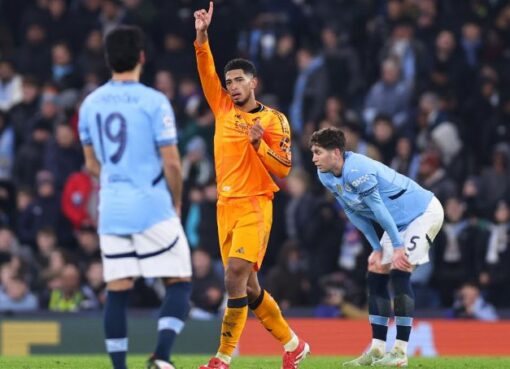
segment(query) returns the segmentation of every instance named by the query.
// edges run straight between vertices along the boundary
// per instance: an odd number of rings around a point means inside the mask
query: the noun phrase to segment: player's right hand
[[[196,31],[203,32],[207,31],[212,19],[213,11],[214,6],[212,1],[210,1],[209,5],[209,9],[206,11],[205,9],[201,9],[194,12],[195,21],[195,25]]]
[[[376,269],[380,269],[382,265],[382,252],[380,251],[373,251],[370,255],[368,259],[368,262],[369,270],[373,268]]]

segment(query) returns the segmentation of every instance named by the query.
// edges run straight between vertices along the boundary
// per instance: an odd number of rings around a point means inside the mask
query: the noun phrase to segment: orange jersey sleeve
[[[209,105],[215,116],[219,115],[222,112],[230,109],[233,104],[227,92],[223,88],[216,71],[213,56],[208,41],[202,44],[195,41],[194,45],[196,53],[197,65],[200,79],[204,94]]]
[[[213,56],[208,42],[201,45],[195,42],[196,57],[201,84],[208,103],[215,117],[214,154],[217,186],[219,197],[241,197],[261,195],[271,195],[279,189],[270,174],[282,177],[286,176],[290,169],[290,132],[288,123],[283,114],[262,105],[261,111],[254,113],[247,113],[240,110],[232,101],[230,96],[223,87],[215,69]],[[249,130],[257,121],[263,126],[264,132],[260,147],[256,150],[250,142],[248,134]]]
[[[272,110],[275,117],[265,130],[260,146],[257,152],[263,163],[269,172],[281,178],[285,177],[289,174],[291,167],[291,143],[290,128],[287,120],[284,115],[279,112]]]

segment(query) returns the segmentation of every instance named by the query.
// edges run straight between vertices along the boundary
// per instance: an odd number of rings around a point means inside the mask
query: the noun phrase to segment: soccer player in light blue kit
[[[162,277],[166,288],[166,295],[161,307],[158,323],[158,341],[155,351],[147,363],[147,369],[175,369],[170,362],[170,351],[175,337],[182,329],[189,310],[189,298],[191,290],[191,267],[189,247],[179,219],[181,204],[182,178],[173,110],[164,95],[140,83],[139,78],[145,60],[143,34],[139,28],[123,26],[110,32],[105,39],[106,57],[112,72],[112,79],[89,95],[82,104],[79,115],[79,131],[88,170],[100,179],[99,232],[105,280],[107,284],[107,295],[104,313],[104,329],[106,337],[106,348],[110,356],[114,369],[126,369],[126,354],[128,349],[127,326],[127,310],[129,290],[133,288],[133,279],[140,276],[151,278]]]
[[[412,326],[414,307],[414,294],[411,287],[410,276],[415,266],[429,262],[428,250],[432,242],[442,226],[444,215],[442,206],[433,193],[422,188],[417,183],[386,166],[363,155],[345,150],[345,137],[342,131],[336,128],[325,128],[313,133],[310,142],[314,163],[317,167],[320,181],[332,193],[343,208],[348,218],[366,237],[373,249],[368,261],[368,274],[367,278],[369,307],[369,318],[372,329],[372,343],[370,349],[359,357],[343,364],[346,366],[382,366],[399,367],[408,366],[407,346]],[[390,282],[394,294],[393,301],[395,320],[397,328],[397,337],[394,347],[386,354],[386,339],[388,324],[392,312],[388,286]],[[372,222],[378,222],[385,232],[379,241]]]

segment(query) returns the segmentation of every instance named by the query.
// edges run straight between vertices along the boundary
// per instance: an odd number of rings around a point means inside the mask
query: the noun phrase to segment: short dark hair
[[[315,145],[321,147],[328,150],[332,150],[338,148],[341,152],[345,152],[345,145],[346,141],[344,133],[339,129],[335,127],[327,127],[314,132],[311,136],[309,146]]]
[[[257,74],[255,65],[250,61],[246,59],[241,58],[238,58],[231,60],[225,65],[224,70],[224,74],[225,74],[229,71],[237,69],[242,69],[245,74],[250,74],[254,76],[258,75]]]
[[[144,35],[142,30],[136,26],[119,26],[106,35],[105,44],[105,54],[107,63],[112,71],[119,73],[134,70],[140,59],[140,54],[144,49]]]

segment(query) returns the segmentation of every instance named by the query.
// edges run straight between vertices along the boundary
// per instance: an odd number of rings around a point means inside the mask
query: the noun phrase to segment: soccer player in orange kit
[[[213,3],[210,2],[208,11],[202,9],[194,12],[196,33],[195,49],[200,79],[206,99],[215,116],[214,150],[218,192],[217,213],[220,249],[225,269],[225,283],[228,296],[228,302],[222,324],[220,346],[215,357],[198,369],[229,369],[231,358],[245,325],[249,307],[268,331],[284,346],[282,369],[296,369],[310,351],[309,345],[298,337],[289,327],[274,299],[260,287],[257,275],[265,254],[272,221],[272,198],[279,189],[269,174],[286,177],[291,169],[290,130],[287,120],[283,114],[262,104],[255,99],[254,91],[257,85],[255,66],[250,61],[243,59],[235,59],[228,62],[224,69],[226,85],[224,89],[216,72],[213,57],[209,46],[207,30],[213,16]]]

